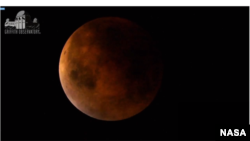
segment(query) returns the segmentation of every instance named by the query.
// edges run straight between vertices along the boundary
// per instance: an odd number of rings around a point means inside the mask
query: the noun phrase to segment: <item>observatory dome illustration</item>
[[[23,10],[19,12],[18,12],[15,19],[16,27],[16,29],[32,29],[37,28],[39,27],[39,23],[37,22],[37,18],[33,18],[35,19],[32,21],[31,16],[28,14],[30,13],[28,13]]]
[[[6,20],[4,24],[5,30],[5,34],[40,34],[40,26],[39,19],[35,18],[37,17],[31,18],[31,17],[29,13],[23,10],[20,10],[13,19],[12,22],[10,18],[6,18]]]

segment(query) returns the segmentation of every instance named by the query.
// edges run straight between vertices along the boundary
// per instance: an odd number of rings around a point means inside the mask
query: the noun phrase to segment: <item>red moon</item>
[[[156,49],[152,39],[148,32],[136,24],[126,19],[115,17],[104,17],[102,18],[98,18],[84,24],[75,31],[69,38],[65,44],[61,53],[59,65],[59,76],[62,87],[69,101],[79,110],[83,113],[95,119],[107,121],[114,121],[123,120],[135,116],[149,106],[155,97],[160,87],[163,74],[163,63],[160,57],[160,52]]]

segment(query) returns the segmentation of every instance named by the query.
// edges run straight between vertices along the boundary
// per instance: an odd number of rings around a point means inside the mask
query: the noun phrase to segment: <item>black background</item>
[[[11,7],[5,7],[5,11],[1,11],[1,37],[2,50],[1,54],[2,64],[2,139],[58,139],[62,140],[69,139],[214,139],[213,130],[223,124],[248,124],[249,61],[249,7],[243,7]],[[151,33],[164,57],[164,76],[162,85],[157,96],[150,106],[138,115],[124,121],[110,122],[100,121],[89,117],[77,110],[69,101],[64,93],[59,80],[58,68],[60,54],[65,43],[72,33],[83,24],[96,18],[106,16],[116,16],[126,18],[138,24]],[[4,35],[4,23],[7,17],[12,21],[20,10],[25,10],[30,14],[32,19],[36,17],[40,24],[41,35]]]

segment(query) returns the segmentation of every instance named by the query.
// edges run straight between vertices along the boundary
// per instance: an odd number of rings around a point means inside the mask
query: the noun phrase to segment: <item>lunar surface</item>
[[[114,121],[123,120],[135,116],[149,106],[155,97],[160,87],[163,74],[163,64],[161,60],[159,51],[155,47],[150,35],[142,28],[136,24],[126,19],[115,17],[104,17],[102,18],[98,18],[84,24],[75,31],[69,38],[65,44],[61,53],[59,65],[59,74],[61,85],[68,99],[78,110],[87,115],[96,119],[107,121]]]

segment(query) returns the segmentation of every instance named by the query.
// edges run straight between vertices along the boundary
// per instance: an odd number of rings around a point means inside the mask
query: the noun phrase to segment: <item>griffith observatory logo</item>
[[[18,12],[16,16],[14,21],[10,21],[10,19],[8,18],[6,19],[5,26],[5,34],[41,34],[40,31],[40,25],[37,18],[34,18],[32,21],[31,17],[26,11],[22,10],[23,11]]]

